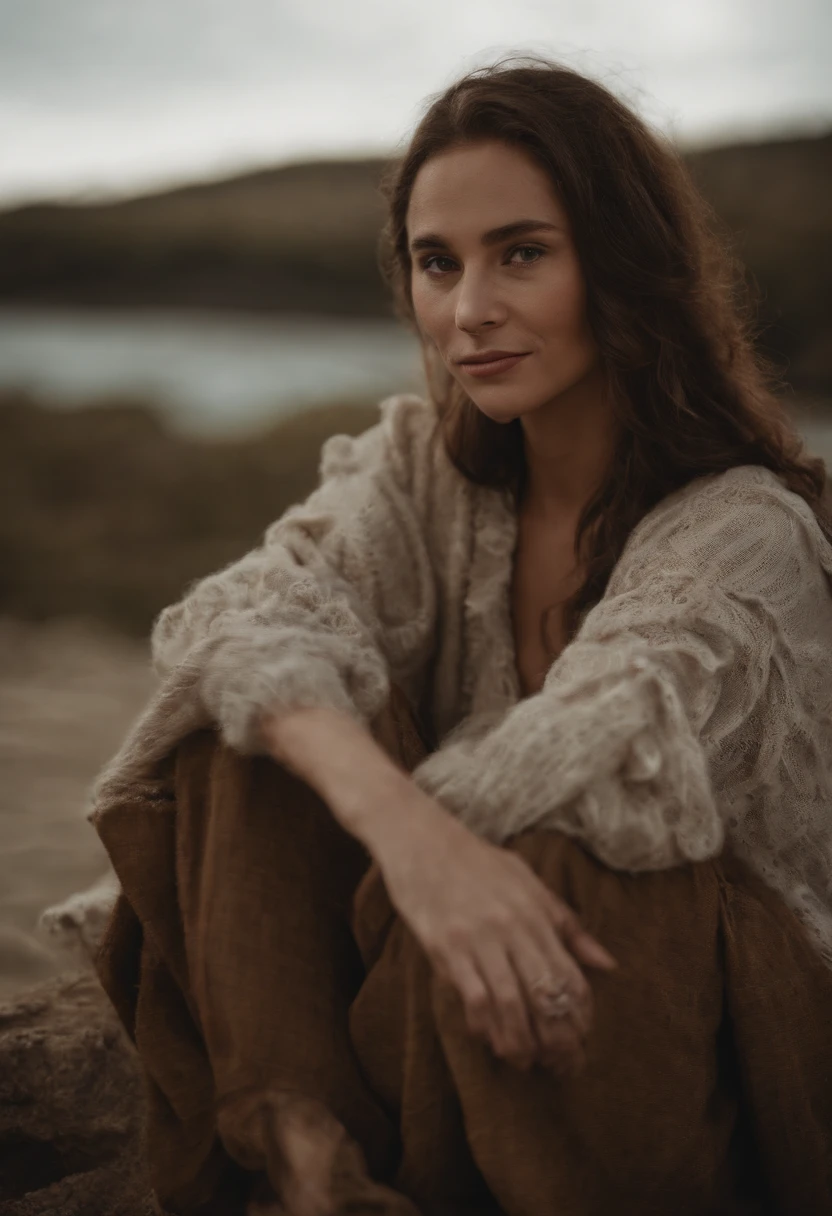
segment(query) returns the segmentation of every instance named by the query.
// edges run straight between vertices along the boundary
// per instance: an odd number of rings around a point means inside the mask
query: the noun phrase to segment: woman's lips
[[[467,374],[477,377],[486,377],[504,373],[514,368],[523,358],[527,357],[528,352],[478,363],[470,362],[464,362],[460,364]]]

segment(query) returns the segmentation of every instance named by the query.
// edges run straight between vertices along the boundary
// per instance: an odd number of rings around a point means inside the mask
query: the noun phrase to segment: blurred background
[[[191,581],[240,555],[258,541],[264,526],[313,487],[321,442],[334,431],[358,432],[374,421],[376,401],[392,391],[421,388],[415,341],[395,323],[376,268],[376,240],[382,217],[378,176],[416,121],[425,100],[463,72],[512,51],[552,55],[602,80],[679,145],[703,190],[729,227],[761,297],[761,343],[786,377],[788,401],[815,452],[832,460],[832,79],[828,67],[832,11],[826,0],[584,0],[402,0],[344,5],[335,0],[26,0],[0,0],[0,802],[0,995],[55,968],[35,929],[39,911],[93,881],[105,867],[103,852],[83,817],[88,783],[115,748],[151,689],[145,639],[153,616]]]

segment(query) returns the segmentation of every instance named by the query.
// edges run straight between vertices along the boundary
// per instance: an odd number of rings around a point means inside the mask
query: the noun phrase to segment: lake
[[[356,320],[303,316],[252,316],[153,311],[85,312],[59,309],[0,309],[0,388],[23,388],[62,407],[108,397],[126,397],[155,403],[172,426],[187,433],[218,436],[241,436],[309,405],[338,401],[380,399],[391,392],[424,389],[417,340],[398,323],[390,320]],[[832,464],[832,409],[802,409],[797,418],[811,448]]]
[[[176,429],[203,435],[243,435],[310,404],[379,398],[396,391],[419,390],[423,383],[417,340],[395,321],[334,319],[304,316],[260,317],[156,311],[91,313],[59,310],[0,310],[0,388],[22,388],[62,406],[108,397],[123,396],[155,403]]]

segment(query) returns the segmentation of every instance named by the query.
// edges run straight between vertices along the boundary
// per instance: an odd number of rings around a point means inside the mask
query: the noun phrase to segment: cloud
[[[411,128],[425,99],[464,71],[513,49],[543,52],[591,72],[636,104],[649,119],[687,139],[723,131],[762,130],[769,124],[832,117],[832,75],[825,60],[832,20],[825,0],[724,0],[513,0],[359,0],[235,0],[72,0],[0,0],[0,140],[5,151],[0,171],[0,193],[8,196],[87,189],[128,190],[140,184],[306,155],[389,148]]]

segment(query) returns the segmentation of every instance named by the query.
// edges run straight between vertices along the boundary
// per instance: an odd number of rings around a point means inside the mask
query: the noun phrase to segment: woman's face
[[[420,332],[435,344],[446,366],[478,408],[497,422],[507,422],[549,403],[599,370],[598,352],[586,318],[584,280],[565,211],[546,173],[523,151],[497,140],[459,145],[425,162],[414,181],[407,216],[407,233],[412,262],[412,300]],[[477,364],[469,360],[506,352],[520,357]]]

